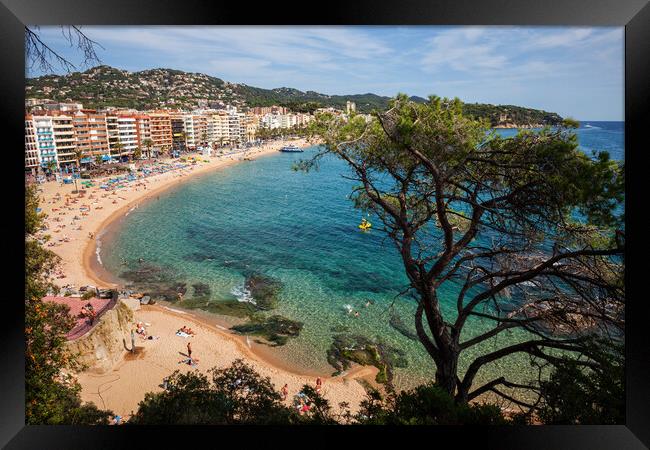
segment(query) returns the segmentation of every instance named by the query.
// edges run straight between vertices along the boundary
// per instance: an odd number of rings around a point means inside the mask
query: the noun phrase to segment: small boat
[[[304,150],[300,148],[293,144],[289,144],[289,145],[283,147],[278,151],[283,152],[304,152]]]
[[[364,218],[358,226],[358,228],[362,230],[362,231],[366,231],[370,229],[372,226],[373,225]]]

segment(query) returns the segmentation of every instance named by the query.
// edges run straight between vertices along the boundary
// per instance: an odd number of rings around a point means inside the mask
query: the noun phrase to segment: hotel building
[[[114,114],[106,117],[109,143],[109,147],[112,158],[117,159],[131,155],[137,147],[137,137],[136,118],[132,115]]]
[[[172,129],[170,115],[168,112],[152,112],[148,114],[150,121],[150,138],[154,147],[154,151],[162,151],[172,147]]]
[[[230,142],[230,134],[228,114],[225,110],[220,110],[208,114],[208,121],[207,125],[208,133],[208,139],[212,144],[223,145]]]
[[[106,120],[106,115],[92,110],[80,110],[71,115],[74,128],[76,141],[76,147],[83,152],[85,160],[94,160],[94,157],[108,155],[109,151],[108,134]]]
[[[25,166],[26,172],[31,172],[32,175],[36,175],[38,171],[38,167],[40,166],[40,161],[39,150],[36,141],[35,131],[32,116],[28,115],[25,119]]]
[[[203,114],[193,114],[192,118],[194,130],[194,141],[191,143],[190,148],[195,148],[203,145],[209,142],[208,135],[208,116]]]
[[[65,167],[75,165],[76,158],[75,154],[76,144],[75,134],[71,116],[61,114],[53,115],[42,115],[32,114],[25,117],[25,153],[26,169],[35,174],[39,166],[45,170],[53,160],[57,167]]]
[[[136,148],[140,148],[143,154],[147,151],[145,147],[144,143],[151,140],[151,130],[150,119],[149,115],[145,114],[137,114],[134,115],[136,127]]]
[[[170,116],[170,120],[172,133],[172,144],[175,149],[185,150],[187,145],[185,136],[185,122],[183,114],[179,113],[175,113]]]
[[[44,171],[53,160],[59,168],[76,165],[76,151],[82,151],[81,163],[93,162],[97,156],[109,156],[115,160],[132,156],[137,147],[147,156],[147,150],[151,150],[153,154],[172,148],[181,150],[194,149],[206,143],[214,145],[236,145],[254,140],[259,127],[278,128],[288,128],[308,123],[314,117],[307,114],[281,114],[287,109],[282,107],[255,108],[251,110],[269,111],[263,115],[238,112],[236,107],[229,106],[224,109],[214,110],[207,109],[190,112],[158,110],[149,112],[128,111],[111,108],[101,111],[82,109],[82,104],[56,104],[68,111],[39,109],[25,116],[25,170],[36,175],[40,166]],[[145,143],[151,141],[149,148]]]

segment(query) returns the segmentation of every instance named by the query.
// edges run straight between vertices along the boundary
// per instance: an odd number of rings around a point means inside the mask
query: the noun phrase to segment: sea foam
[[[242,284],[232,288],[231,293],[236,297],[237,301],[242,302],[247,302],[256,305],[256,303],[250,291]]]

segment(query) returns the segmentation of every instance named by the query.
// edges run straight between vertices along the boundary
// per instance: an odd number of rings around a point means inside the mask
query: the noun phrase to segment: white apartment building
[[[132,154],[137,147],[137,139],[136,118],[129,116],[112,115],[106,117],[109,144],[110,152],[113,157],[118,157]],[[118,143],[121,144],[121,148],[116,147]]]
[[[196,140],[194,122],[192,114],[183,114],[183,123],[185,136],[185,140],[186,146],[191,148],[195,148],[196,144]]]
[[[280,128],[291,128],[297,125],[297,116],[293,114],[284,114],[280,116]]]
[[[245,114],[241,113],[234,112],[229,114],[228,118],[230,143],[241,143],[245,134]]]
[[[32,118],[25,119],[25,165],[26,171],[30,171],[34,176],[37,173],[40,162],[38,146],[37,147],[35,131]]]
[[[37,165],[44,167],[48,165],[51,161],[55,161],[58,167],[63,167],[75,164],[75,155],[76,143],[73,124],[72,117],[64,115],[57,116],[28,116],[26,122],[26,160],[30,160],[31,167],[34,168],[34,158],[38,159]],[[27,123],[28,121],[32,121],[31,125]],[[35,146],[37,153],[33,152]]]
[[[207,119],[206,127],[207,131],[207,139],[209,143],[228,144],[234,144],[246,141],[246,132],[247,128],[246,115],[243,113],[238,113],[236,108],[232,107],[225,110],[221,110],[209,112],[203,112]]]
[[[270,129],[285,128],[291,128],[297,126],[303,126],[313,119],[312,115],[304,114],[295,114],[291,113],[285,114],[273,114],[269,113],[262,116],[260,120],[260,126]]]
[[[230,137],[228,115],[225,111],[215,111],[207,114],[208,118],[207,125],[208,142],[222,144],[229,141]]]
[[[274,114],[265,114],[261,119],[261,126],[265,128],[272,129],[280,128],[281,126],[281,122],[280,115]]]

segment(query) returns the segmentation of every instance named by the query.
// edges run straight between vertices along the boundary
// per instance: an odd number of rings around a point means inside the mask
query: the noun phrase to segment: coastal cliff
[[[98,323],[92,330],[82,337],[68,342],[68,347],[71,352],[79,355],[79,360],[89,372],[101,374],[108,372],[122,357],[125,352],[124,342],[130,345],[131,338],[130,333],[133,321],[133,311],[138,307],[120,299],[113,309],[103,314]]]

